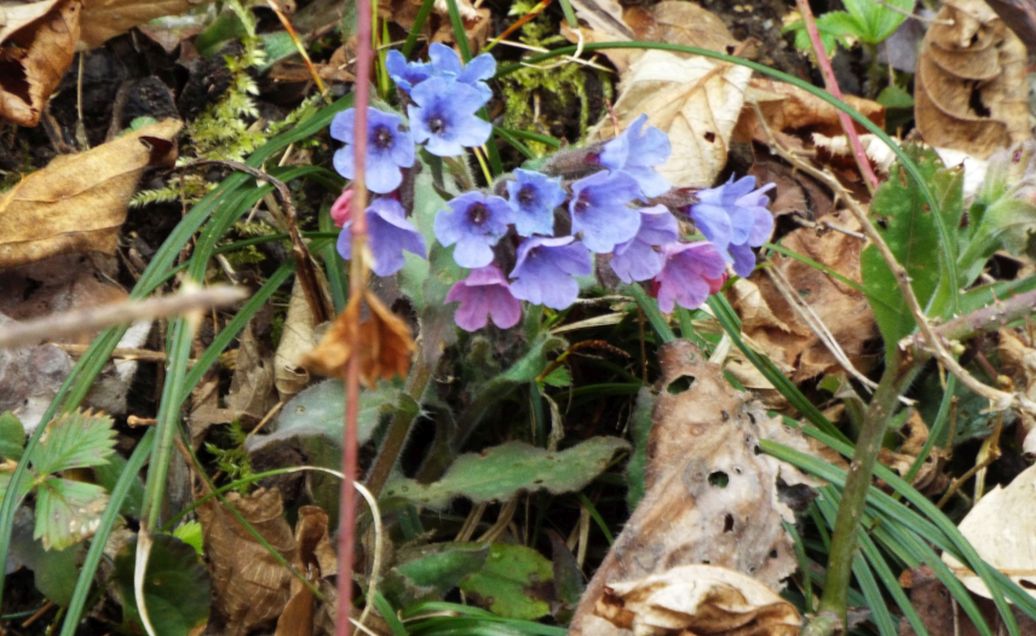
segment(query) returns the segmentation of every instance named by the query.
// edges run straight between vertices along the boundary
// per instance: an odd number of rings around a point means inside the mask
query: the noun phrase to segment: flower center
[[[372,137],[373,144],[379,149],[383,150],[389,148],[392,144],[393,137],[392,133],[387,126],[380,125],[374,129]]]
[[[574,209],[577,212],[581,213],[586,211],[591,205],[584,199],[580,198],[575,202]]]
[[[469,219],[472,224],[480,226],[489,218],[489,211],[483,203],[477,203],[470,206],[468,210]]]
[[[536,199],[534,189],[532,185],[527,185],[520,189],[517,197],[519,204],[523,207],[530,207],[534,204]]]
[[[428,127],[431,132],[435,134],[439,134],[445,129],[446,123],[442,117],[434,116],[429,119],[428,123]]]

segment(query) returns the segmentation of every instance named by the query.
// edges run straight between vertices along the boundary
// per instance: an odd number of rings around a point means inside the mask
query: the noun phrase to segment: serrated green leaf
[[[563,451],[551,452],[517,441],[490,448],[482,452],[461,455],[450,467],[441,480],[428,484],[422,484],[413,479],[398,478],[390,482],[385,490],[385,497],[396,497],[434,509],[444,508],[452,500],[458,497],[465,497],[477,503],[507,499],[519,492],[543,490],[556,494],[581,490],[594,478],[606,469],[617,452],[628,449],[628,443],[621,439],[612,437],[595,437]]]
[[[889,177],[877,190],[871,204],[871,214],[886,225],[881,233],[899,262],[907,271],[915,294],[923,308],[937,291],[942,274],[938,266],[940,245],[936,222],[926,203],[900,166],[896,163]],[[875,246],[869,246],[861,253],[861,272],[865,289],[886,347],[896,346],[899,340],[912,332],[917,325],[900,293],[895,278]],[[937,199],[946,227],[957,227],[961,213],[963,173],[958,168],[946,169],[933,150],[912,146],[906,149],[915,161]]]
[[[403,550],[396,556],[397,564],[386,575],[380,586],[384,594],[398,607],[405,607],[419,601],[442,599],[467,576],[479,570],[484,564],[489,554],[489,546],[483,543],[467,542],[449,542],[421,546],[417,548]]]
[[[510,618],[529,620],[539,618],[549,613],[552,593],[553,568],[550,561],[534,550],[523,545],[493,544],[484,566],[478,573],[470,575],[461,582],[460,588],[473,600],[498,615]]]
[[[207,621],[209,616],[211,587],[208,571],[201,563],[193,548],[173,536],[160,534],[152,537],[153,542],[148,556],[143,588],[148,615],[158,636],[181,636],[189,633]],[[135,631],[142,633],[134,595],[133,579],[136,557],[136,541],[122,548],[115,561],[115,575],[118,592],[123,604],[124,622]]]
[[[63,415],[47,425],[47,429],[30,455],[29,460],[34,469],[40,474],[52,474],[60,471],[101,465],[108,462],[107,458],[114,452],[115,433],[111,416],[78,411]]]
[[[47,476],[39,485],[36,492],[36,522],[33,538],[41,540],[45,550],[62,550],[92,535],[107,504],[108,498],[106,491],[101,487],[94,484]]]
[[[8,411],[0,414],[0,458],[13,460],[17,461],[21,457],[26,435],[24,428],[18,418],[12,412]]]
[[[871,44],[878,44],[892,35],[913,11],[915,0],[842,0],[846,10],[853,18],[860,28],[858,35],[862,41]]]
[[[542,379],[543,384],[549,386],[559,388],[568,387],[572,385],[572,377],[570,372],[566,366],[559,366]]]

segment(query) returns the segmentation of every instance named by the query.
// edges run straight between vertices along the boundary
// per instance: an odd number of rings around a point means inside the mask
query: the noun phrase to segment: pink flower
[[[337,227],[341,228],[350,220],[351,210],[351,202],[353,194],[352,187],[345,189],[332,205],[330,209],[330,215],[334,223]]]
[[[710,294],[718,290],[722,285],[726,267],[724,257],[714,245],[707,241],[692,243],[672,243],[663,247],[665,262],[660,273],[654,280],[658,284],[657,293],[659,308],[665,313],[672,313],[675,304],[688,309],[695,309],[702,305]]]
[[[507,280],[499,269],[493,264],[482,268],[472,270],[467,278],[455,284],[447,294],[446,301],[461,303],[455,314],[455,322],[466,331],[475,331],[486,326],[489,319],[499,328],[506,329],[514,326],[519,320],[521,313],[520,303],[511,293]]]

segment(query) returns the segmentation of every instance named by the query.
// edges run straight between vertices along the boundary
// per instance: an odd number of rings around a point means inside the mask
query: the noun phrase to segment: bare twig
[[[934,333],[943,341],[962,340],[983,332],[991,331],[1024,317],[1036,311],[1036,290],[1032,290],[982,308],[933,328]],[[919,334],[914,334],[900,341],[899,347],[904,350],[924,348],[926,344]]]
[[[81,309],[24,322],[10,322],[0,326],[0,349],[38,344],[46,341],[93,332],[116,325],[181,315],[196,311],[233,304],[247,297],[249,293],[243,288],[218,285],[209,287],[182,291],[176,294],[142,300],[132,300]]]

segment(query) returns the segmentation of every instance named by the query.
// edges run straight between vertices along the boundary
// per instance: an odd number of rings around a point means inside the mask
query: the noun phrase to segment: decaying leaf
[[[279,616],[289,599],[291,574],[217,501],[211,500],[197,510],[202,523],[206,548],[215,596],[215,607],[225,621],[225,634],[244,635],[254,628]],[[297,557],[296,543],[284,515],[283,503],[278,490],[260,489],[246,496],[231,493],[225,498],[289,563]]]
[[[150,166],[167,164],[177,156],[174,139],[182,124],[176,120],[164,120],[82,153],[57,157],[45,167],[29,175],[0,197],[0,227],[5,228],[0,240],[0,269],[35,261],[60,253],[95,251],[106,253],[114,253],[118,233],[126,217],[127,203],[134,192],[141,173]]]
[[[389,379],[407,374],[415,346],[406,323],[388,309],[372,291],[366,289],[363,294],[351,300],[344,310],[334,321],[317,347],[304,356],[303,365],[329,377],[344,377],[350,358],[355,354],[359,359],[360,378],[368,386],[372,386],[378,378]]]
[[[0,5],[0,42],[4,42],[14,33],[27,26],[46,15],[60,0],[40,0],[35,2],[28,2],[20,4],[6,4]]]
[[[878,460],[901,476],[906,475],[920,454],[929,436],[929,430],[919,412],[914,409],[900,431],[900,435],[905,437],[895,450],[884,448],[880,449]],[[912,486],[925,493],[941,493],[945,491],[949,478],[939,470],[946,455],[940,448],[933,448],[913,479]]]
[[[81,28],[81,40],[89,47],[96,47],[109,39],[127,31],[136,26],[158,17],[183,14],[195,7],[203,4],[209,0],[83,0],[84,5],[80,22]]]
[[[749,279],[737,281],[731,290],[732,300],[742,319],[743,332],[758,348],[780,366],[793,371],[793,380],[800,381],[840,368],[834,356],[818,336],[787,302],[769,277],[758,272]],[[778,268],[792,288],[827,328],[855,367],[865,373],[872,363],[866,355],[864,344],[875,336],[874,320],[867,299],[862,293],[834,277],[798,260],[774,253],[771,257],[771,267]],[[848,212],[841,210],[817,220],[817,229],[803,228],[792,231],[780,242],[785,248],[825,265],[848,279],[860,282],[859,261],[864,242],[856,236],[825,228],[824,224],[854,232],[859,232],[859,225]]]
[[[925,36],[918,62],[915,83],[915,115],[918,128],[927,143],[936,146],[964,150],[980,158],[988,157],[994,151],[1025,139],[1030,135],[1025,64],[1026,46],[982,0],[953,0],[945,3]]]
[[[24,21],[19,29],[15,21],[6,26],[0,25],[6,35],[0,43],[0,117],[22,126],[36,126],[47,101],[71,63],[80,34],[81,0],[59,0],[58,2],[36,3],[22,10],[5,6],[3,18]],[[36,12],[43,12],[37,19],[27,20]]]
[[[911,603],[917,611],[927,634],[934,635],[952,634],[956,636],[977,636],[988,632],[977,628],[968,615],[928,565],[922,565],[914,569],[903,572],[899,578],[900,585],[908,590]],[[1002,625],[998,609],[992,601],[982,598],[973,598],[988,625]],[[1013,614],[1018,623],[1020,634],[1036,634],[1036,621],[1015,605],[1011,605]],[[899,636],[917,636],[905,617],[900,619]]]
[[[295,531],[296,557],[293,564],[298,572],[302,573],[311,581],[315,582],[323,578],[335,575],[337,571],[337,560],[328,532],[328,514],[320,508],[315,506],[301,506]],[[291,597],[277,621],[275,636],[291,636],[314,633],[315,599],[311,590],[295,577],[291,579]]]
[[[647,114],[650,124],[667,133],[672,149],[671,157],[659,170],[675,187],[706,187],[711,185],[726,164],[731,134],[738,119],[751,71],[744,67],[719,63],[702,57],[683,57],[669,52],[652,50],[645,53],[634,62],[623,79],[621,93],[613,109],[622,129],[642,114]],[[602,137],[612,137],[607,120],[597,133]]]
[[[1036,466],[1030,466],[1005,487],[998,485],[977,502],[958,525],[959,530],[987,563],[1005,573],[1031,595],[1036,596],[1036,543],[1032,539],[1036,534]],[[992,597],[988,589],[978,576],[950,555],[944,553],[942,558],[966,587],[974,593],[987,599]]]
[[[259,342],[254,333],[253,325],[254,321],[250,321],[240,337],[240,346],[235,357],[234,372],[226,399],[227,405],[237,419],[241,420],[246,426],[253,426],[263,418],[274,404],[274,366],[269,353],[264,353]]]
[[[685,565],[637,580],[609,584],[604,596],[599,600],[595,611],[613,624],[638,634],[651,634],[656,636],[709,635],[727,635],[792,636],[799,633],[801,618],[793,605],[759,582],[737,571],[709,565]]]
[[[303,286],[297,279],[293,284],[292,292],[285,319],[281,339],[274,354],[274,375],[276,388],[282,400],[286,400],[298,393],[309,383],[310,375],[302,365],[302,357],[316,346],[318,338],[315,332],[316,326],[311,306],[307,300]]]
[[[843,136],[844,132],[838,119],[839,111],[832,105],[796,86],[767,78],[755,77],[750,83],[745,96],[746,103],[758,105],[767,126],[771,132],[815,132],[830,136]],[[755,108],[745,108],[738,124],[736,138],[741,139],[756,139],[765,143],[770,141],[757,122]],[[879,126],[884,126],[885,109],[879,103],[847,94],[844,99],[859,112]]]
[[[640,40],[681,44],[701,47],[723,52],[733,52],[739,43],[731,33],[722,19],[695,3],[678,0],[664,0],[647,8],[643,5],[632,5],[624,11],[623,21],[632,28],[635,39]]]
[[[806,449],[804,441],[786,431],[776,418],[768,417],[762,407],[728,385],[719,366],[709,362],[692,344],[681,339],[661,349],[662,377],[651,430],[644,496],[586,589],[573,620],[570,633],[596,636],[628,633],[592,614],[612,583],[636,580],[683,565],[706,563],[747,574],[769,589],[780,589],[783,579],[796,569],[793,546],[781,523],[794,519],[792,511],[778,499],[777,478],[789,484],[807,483],[796,470],[756,451],[759,437],[780,437],[780,443]]]
[[[999,332],[999,344],[998,351],[1001,357],[1004,372],[1009,375],[1017,390],[1030,399],[1036,399],[1036,348],[1016,331],[1002,328]],[[1036,455],[1036,418],[1022,408],[1018,412],[1026,433],[1023,443],[1023,451],[1028,454]]]

